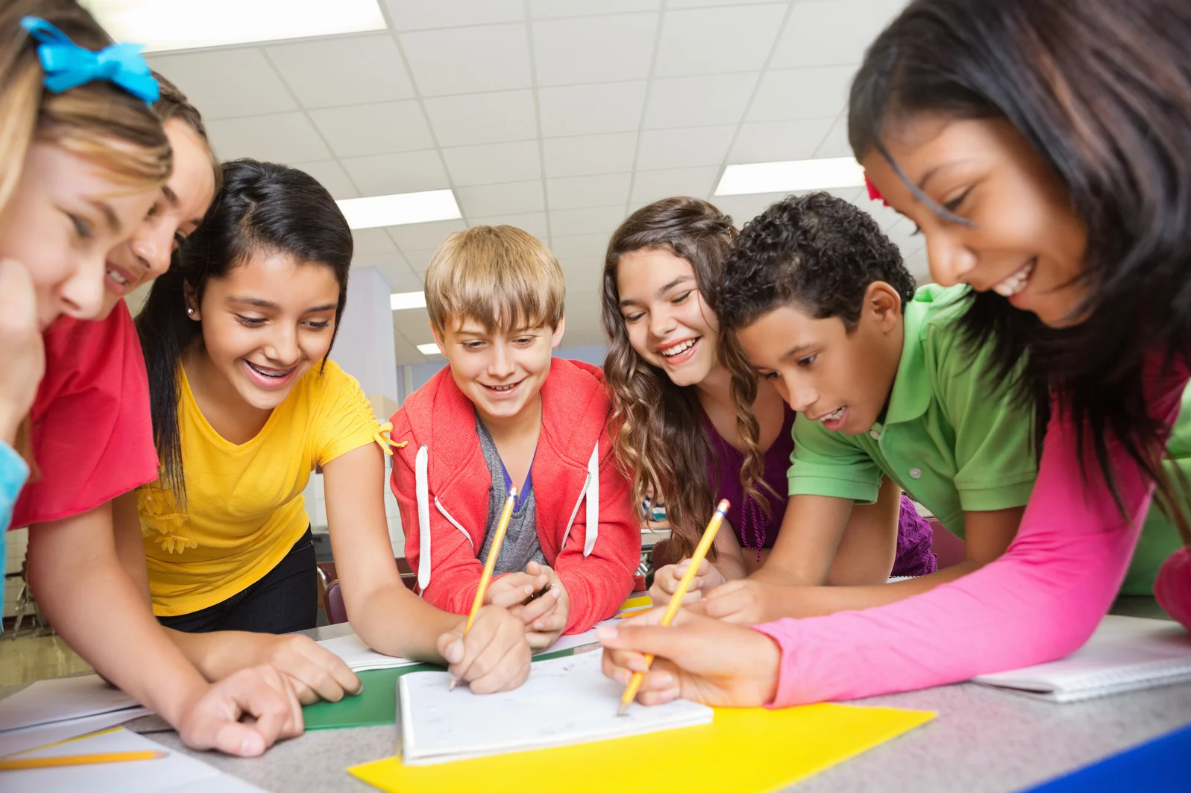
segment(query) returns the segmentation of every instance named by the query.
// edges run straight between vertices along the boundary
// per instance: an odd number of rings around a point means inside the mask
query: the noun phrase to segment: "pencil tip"
[[[631,703],[622,701],[619,706],[617,716],[624,716],[626,713]]]
[[[454,676],[451,676],[449,680],[449,685],[448,692],[452,691],[456,688],[458,681]]]

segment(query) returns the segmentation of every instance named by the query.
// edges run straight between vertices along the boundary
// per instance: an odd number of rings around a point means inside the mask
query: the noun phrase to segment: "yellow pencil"
[[[720,501],[700,541],[691,558],[689,565],[667,607],[660,622],[661,627],[669,626],[679,607],[700,565],[710,548],[729,507],[729,501],[725,499]],[[617,715],[624,715],[633,701],[644,678],[644,672],[635,672],[621,699]],[[655,656],[647,652],[645,659],[647,670],[651,665]]]
[[[0,759],[0,771],[47,768],[92,764],[121,762],[160,759],[168,756],[168,752],[162,751],[138,751],[134,752],[119,752],[20,759]]]
[[[464,637],[468,633],[483,603],[506,532],[510,521],[518,491],[517,487],[511,487],[499,519],[492,545],[485,563],[480,581],[464,630]],[[458,681],[452,676],[449,683],[449,690],[453,690]]]

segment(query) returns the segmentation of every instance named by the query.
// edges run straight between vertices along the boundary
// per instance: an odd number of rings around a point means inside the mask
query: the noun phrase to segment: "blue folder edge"
[[[1191,786],[1191,727],[1187,726],[1094,764],[1029,789],[1028,793],[1063,793],[1095,791],[1116,791],[1134,790],[1163,793],[1167,791],[1186,793]]]

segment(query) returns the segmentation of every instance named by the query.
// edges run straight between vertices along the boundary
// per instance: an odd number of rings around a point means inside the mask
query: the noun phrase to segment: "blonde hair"
[[[564,276],[556,258],[538,239],[523,230],[506,225],[490,226],[482,225],[448,235],[431,260],[425,279],[426,304],[432,325],[441,336],[448,320],[460,322],[466,317],[478,321],[489,331],[542,326],[557,327],[563,316],[565,296]]]
[[[20,24],[25,16],[41,17],[60,29],[78,45],[96,52],[112,42],[90,14],[71,0],[7,0],[0,11],[0,214],[4,211],[19,182],[30,146],[37,142],[53,143],[101,167],[111,180],[135,193],[159,188],[169,178],[173,156],[161,124],[147,103],[106,81],[93,81],[56,95],[43,87],[44,73],[37,54],[38,43]]]

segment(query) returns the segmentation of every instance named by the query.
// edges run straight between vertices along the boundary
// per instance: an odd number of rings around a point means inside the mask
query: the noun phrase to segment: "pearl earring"
[[[192,315],[195,313],[195,309],[193,307],[189,307],[188,309],[187,307],[187,313],[188,315]]]

